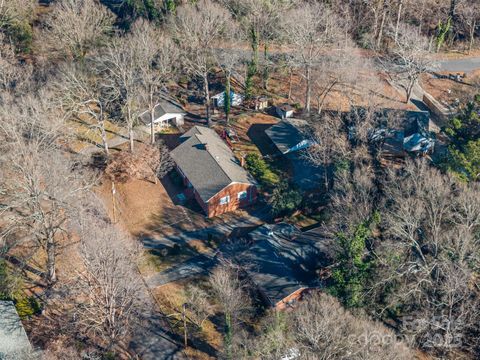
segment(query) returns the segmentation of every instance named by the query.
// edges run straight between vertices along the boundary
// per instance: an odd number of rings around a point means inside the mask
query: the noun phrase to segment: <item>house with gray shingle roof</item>
[[[26,358],[27,355],[31,353],[32,349],[31,345],[14,305],[13,301],[0,301],[0,359],[21,359]]]
[[[321,233],[309,231],[303,233],[291,225],[283,223],[273,225],[265,224],[250,232],[245,238],[250,245],[243,251],[238,252],[235,256],[235,260],[246,270],[246,274],[266,305],[280,309],[291,307],[307,293],[312,289],[317,288],[319,284],[316,271],[318,266],[319,259],[329,252],[331,246],[328,240],[323,237]]]
[[[313,140],[305,134],[308,132],[308,123],[306,120],[298,119],[285,119],[267,129],[265,132],[270,139],[282,154],[290,153],[304,149],[315,144]]]
[[[184,194],[188,197],[194,197],[200,205],[209,218],[230,211],[253,204],[257,197],[257,190],[255,181],[242,166],[229,147],[213,129],[201,126],[195,126],[180,137],[181,143],[170,153],[176,164],[176,168],[182,177],[187,189]]]

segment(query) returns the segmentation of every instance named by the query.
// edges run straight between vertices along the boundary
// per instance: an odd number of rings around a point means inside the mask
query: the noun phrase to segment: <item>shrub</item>
[[[42,308],[41,305],[36,298],[30,296],[30,297],[25,296],[21,295],[17,295],[15,298],[15,304],[18,314],[21,319],[24,319],[36,314],[40,313]]]
[[[15,275],[9,268],[6,261],[0,258],[0,300],[9,300],[13,299],[13,294],[17,293],[22,287],[22,282],[20,277]]]
[[[273,172],[268,165],[260,155],[256,153],[250,153],[245,157],[246,163],[246,167],[249,172],[263,185],[267,186],[271,186],[276,184],[280,182],[278,175]]]
[[[6,27],[7,34],[11,39],[17,51],[23,53],[30,53],[32,44],[33,37],[33,33],[31,25],[26,21],[11,21]]]
[[[275,187],[270,200],[270,203],[272,207],[272,213],[276,216],[287,214],[297,210],[302,201],[302,196],[297,190],[292,188],[286,180],[284,180]]]

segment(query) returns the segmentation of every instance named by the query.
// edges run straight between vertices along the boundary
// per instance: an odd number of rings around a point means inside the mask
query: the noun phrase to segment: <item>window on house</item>
[[[226,204],[230,202],[230,196],[227,195],[227,196],[220,198],[220,205],[222,205]]]
[[[247,191],[242,191],[237,194],[237,199],[239,200],[243,200],[247,198]]]

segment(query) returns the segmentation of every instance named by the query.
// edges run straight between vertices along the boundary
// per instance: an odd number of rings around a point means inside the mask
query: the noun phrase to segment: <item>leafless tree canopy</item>
[[[140,251],[129,236],[113,225],[101,222],[97,219],[87,217],[81,220],[81,253],[84,269],[78,273],[78,290],[82,293],[80,302],[77,308],[79,327],[88,334],[101,337],[105,345],[109,350],[114,344],[118,345],[130,331],[133,323],[141,306],[139,291],[141,280],[135,266]]]
[[[192,75],[201,79],[204,89],[204,97],[205,101],[207,122],[210,123],[210,97],[209,90],[208,75],[215,64],[214,60],[214,50],[232,18],[225,8],[209,0],[200,0],[194,5],[189,4],[181,7],[177,10],[177,15],[174,22],[175,37],[182,52],[182,58],[185,66]]]
[[[391,51],[390,59],[384,64],[390,72],[396,75],[406,93],[406,103],[410,101],[414,87],[420,75],[435,68],[435,63],[429,55],[429,44],[428,39],[420,34],[419,29],[408,25],[402,24],[398,30],[398,34],[395,39],[395,45]]]
[[[311,83],[312,71],[318,63],[322,53],[326,47],[339,44],[342,32],[339,26],[339,22],[336,16],[328,6],[320,3],[304,3],[290,10],[285,15],[286,19],[281,25],[286,43],[291,44],[292,48],[292,53],[295,64],[300,70],[306,82],[305,104],[305,108],[309,113],[311,104]]]
[[[70,56],[76,58],[84,58],[92,47],[98,43],[105,34],[111,31],[114,19],[113,15],[107,8],[100,4],[95,0],[62,0],[54,3],[52,11],[48,16],[44,37],[47,39],[47,50],[58,52],[62,55]]]
[[[253,344],[254,354],[263,359],[276,359],[294,355],[300,359],[399,359],[410,359],[414,357],[414,352],[403,343],[398,340],[396,334],[383,326],[363,316],[355,316],[343,308],[335,298],[322,293],[316,293],[307,297],[295,311],[285,314],[274,314],[268,321],[264,331]]]

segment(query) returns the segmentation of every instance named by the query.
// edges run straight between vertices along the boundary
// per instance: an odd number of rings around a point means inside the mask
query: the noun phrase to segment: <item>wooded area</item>
[[[458,71],[446,70],[444,63],[480,59],[480,2],[476,0],[155,0],[0,0],[0,300],[14,302],[33,349],[4,355],[12,359],[475,359],[480,358],[480,67]],[[191,127],[199,125],[215,129],[258,190],[259,203],[234,215],[207,219],[182,196],[194,188],[169,154]],[[238,260],[255,242],[249,235],[233,237],[231,227],[244,231],[268,224],[273,230],[279,223],[314,232],[314,242],[327,249],[308,262],[295,264],[315,283],[282,310],[266,305],[268,296],[250,274],[261,271]],[[282,105],[308,124],[301,132],[310,146],[280,155],[264,131],[278,120]],[[424,76],[450,82],[445,90],[454,100],[434,100],[446,111],[440,115],[427,106]],[[183,276],[151,286],[152,272],[169,277],[184,262],[202,268],[186,283]],[[291,173],[306,168],[306,164],[317,170],[313,188],[303,189]],[[435,144],[435,149],[407,150],[411,133]],[[138,209],[127,201],[129,185],[139,181]],[[386,147],[399,132],[402,136],[399,156]],[[154,198],[162,212],[151,211],[146,204]],[[221,162],[206,142],[198,146]],[[156,120],[165,114],[165,125]],[[411,126],[422,128],[408,134]]]

